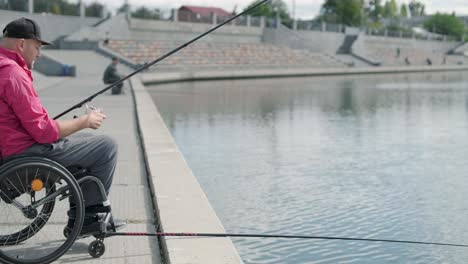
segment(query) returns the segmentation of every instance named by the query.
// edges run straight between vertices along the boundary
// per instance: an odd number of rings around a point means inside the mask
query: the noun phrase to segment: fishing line
[[[247,233],[243,234],[239,233],[165,233],[161,232],[155,233],[122,232],[121,232],[107,233],[105,237],[118,236],[139,236],[162,237],[236,237],[259,238],[272,238],[295,239],[303,239],[326,240],[360,241],[369,242],[399,243],[404,244],[434,245],[437,246],[462,247],[468,247],[468,245],[464,244],[430,242],[418,241],[402,240],[380,239],[364,238],[342,237],[320,236],[294,235],[268,234],[257,234]]]

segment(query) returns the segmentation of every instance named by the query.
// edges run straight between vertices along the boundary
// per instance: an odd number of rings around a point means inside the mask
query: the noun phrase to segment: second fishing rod
[[[114,87],[122,83],[140,72],[145,70],[179,51],[214,31],[227,24],[239,17],[246,14],[267,2],[271,0],[263,0],[261,1],[235,16],[203,33],[187,42],[170,51],[156,59],[142,66],[133,72],[124,77],[85,99],[66,110],[58,115],[54,117],[55,120],[59,118],[76,109],[81,108],[85,104],[92,101],[96,97]]]

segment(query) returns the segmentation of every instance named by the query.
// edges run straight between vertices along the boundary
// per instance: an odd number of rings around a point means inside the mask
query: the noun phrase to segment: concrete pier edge
[[[150,184],[154,202],[157,208],[155,213],[159,221],[158,232],[214,233],[225,233],[225,230],[202,189],[175,143],[158,110],[151,97],[138,77],[132,77],[130,81],[135,103],[137,125],[139,129]],[[212,263],[243,263],[230,238],[180,238],[160,237],[160,243],[161,249],[165,262],[174,264],[189,263],[207,264]]]
[[[468,71],[468,66],[464,65],[446,65],[438,66],[398,66],[392,67],[388,66],[382,67],[342,68],[295,68],[283,69],[279,68],[271,69],[249,69],[245,70],[239,69],[211,70],[197,70],[181,72],[161,72],[145,73],[141,74],[141,80],[145,85],[167,83],[187,81],[221,80],[230,79],[272,78],[297,77],[329,76],[344,75],[386,74],[416,73],[433,72],[458,71]]]
[[[136,95],[135,90],[139,90],[139,81],[136,77],[129,80],[130,90],[132,97],[134,108],[135,118],[137,126],[137,132],[139,136],[141,147],[142,149],[146,172],[148,182],[148,186],[150,190],[151,197],[153,205],[155,221],[156,232],[162,232],[160,222],[159,208],[157,202],[154,185],[153,178],[150,170],[149,163],[147,157],[144,141],[141,130],[142,128],[140,124],[140,116],[138,111]],[[168,255],[167,246],[163,237],[158,237],[159,246],[161,257],[162,263],[171,263]],[[134,86],[138,86],[135,89]]]

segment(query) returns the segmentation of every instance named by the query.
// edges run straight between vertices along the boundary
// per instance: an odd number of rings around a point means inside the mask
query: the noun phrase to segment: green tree
[[[424,16],[425,14],[425,5],[418,1],[414,0],[412,0],[408,5],[408,7],[412,18],[413,17]]]
[[[362,13],[362,4],[360,0],[327,0],[322,6],[321,14],[322,13],[321,17],[325,22],[344,24],[350,26],[357,26],[361,25]]]
[[[408,12],[407,5],[403,3],[400,8],[400,15],[403,17],[408,17]]]
[[[75,16],[79,15],[79,3],[69,3],[68,0],[34,0],[34,12],[39,13],[50,13],[60,15],[70,15]],[[0,9],[3,9],[19,11],[27,11],[28,5],[28,0],[0,0]],[[87,16],[100,17],[104,6],[96,2],[94,2],[89,5],[85,6]]]
[[[0,8],[3,9],[15,11],[27,11],[27,8],[28,4],[27,0],[8,0],[6,1],[2,1],[2,3],[0,3]]]
[[[59,4],[55,3],[52,5],[51,12],[53,14],[59,15],[62,14],[61,8]]]
[[[117,9],[117,13],[127,13],[125,12],[130,11],[130,5],[128,4],[124,4]]]
[[[398,14],[398,8],[397,4],[395,0],[386,1],[386,2],[384,6],[384,17],[396,17]]]
[[[369,11],[369,16],[373,21],[378,22],[383,15],[384,13],[384,8],[382,5],[382,1],[380,0],[375,0],[371,2],[371,8]]]
[[[437,13],[426,20],[424,24],[424,28],[431,32],[435,33],[440,34],[458,37],[462,37],[465,32],[465,25],[463,21],[455,16],[454,15]]]
[[[45,0],[38,0],[34,1],[34,12],[43,13],[43,12],[46,13],[50,11],[49,5],[47,1]]]
[[[282,0],[278,0],[276,1],[270,1],[265,4],[261,5],[254,10],[251,14],[251,15],[256,16],[264,16],[270,18],[275,18],[276,16],[276,12],[277,10],[282,21],[289,20],[291,20],[291,18],[288,11],[286,3]],[[248,5],[243,11],[244,11],[261,2],[261,0],[255,0],[255,1]]]
[[[64,0],[35,0],[34,3],[34,12],[40,13],[44,12],[45,13],[50,13],[60,15],[70,15],[75,16],[79,15],[79,4],[68,3],[68,1]]]
[[[79,8],[80,4],[78,3],[74,4],[72,3],[68,3],[68,1],[58,0],[54,0],[54,2],[59,2],[60,5],[62,10],[62,15],[77,16],[80,14],[80,10]]]
[[[99,2],[94,2],[84,7],[86,8],[85,10],[86,16],[93,17],[101,17],[104,10],[104,6],[103,5],[98,3]]]
[[[160,17],[160,10],[158,9],[151,10],[143,6],[142,6],[138,8],[133,12],[132,13],[132,17],[136,18],[147,19],[159,19]]]

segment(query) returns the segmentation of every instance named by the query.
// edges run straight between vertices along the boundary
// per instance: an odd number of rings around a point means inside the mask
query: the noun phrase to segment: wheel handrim
[[[0,242],[0,259],[9,263],[48,263],[62,256],[74,242],[81,229],[83,217],[83,204],[81,191],[78,185],[72,176],[61,166],[51,161],[41,162],[33,161],[18,164],[5,170],[0,170],[0,184],[10,177],[15,177],[10,173],[15,171],[25,172],[24,168],[31,170],[37,170],[42,173],[47,172],[54,174],[53,181],[46,181],[46,187],[40,192],[27,192],[27,187],[23,186],[22,194],[14,199],[25,205],[34,205],[33,201],[30,197],[34,195],[36,202],[45,197],[48,197],[55,192],[63,192],[65,189],[70,196],[65,199],[61,199],[64,195],[59,196],[37,208],[39,212],[38,216],[34,220],[26,218],[19,209],[12,204],[9,204],[4,201],[0,202]],[[63,228],[67,223],[68,217],[67,212],[69,208],[69,199],[71,199],[76,206],[76,221],[67,239],[63,235]],[[24,174],[18,173],[19,180],[26,177]],[[16,188],[20,189],[19,183]]]

